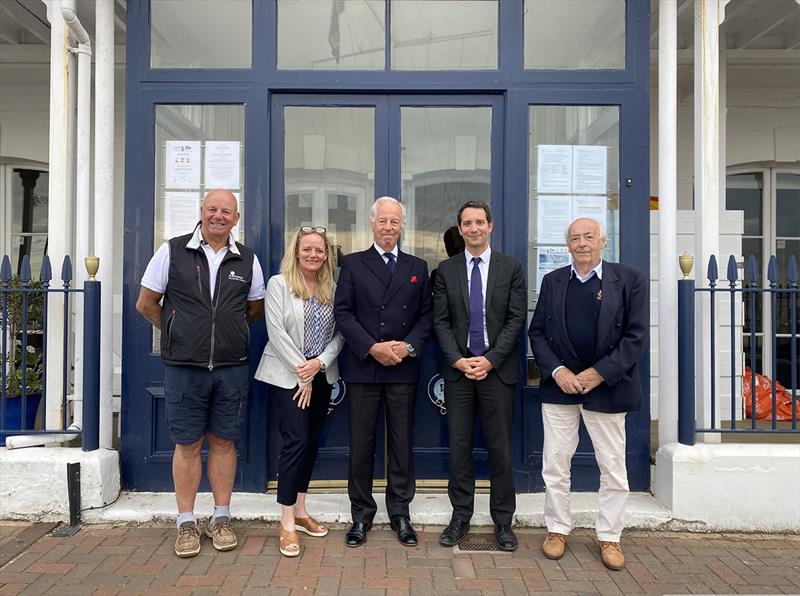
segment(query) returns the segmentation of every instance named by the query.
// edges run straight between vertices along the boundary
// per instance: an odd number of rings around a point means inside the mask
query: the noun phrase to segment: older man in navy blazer
[[[543,279],[538,301],[529,329],[529,336],[536,363],[542,375],[540,391],[544,436],[542,475],[546,486],[544,511],[548,534],[543,544],[543,552],[547,558],[558,559],[564,554],[567,537],[572,527],[569,503],[571,460],[577,447],[579,423],[582,418],[592,441],[600,470],[599,511],[596,527],[603,563],[610,569],[619,570],[625,565],[620,545],[628,488],[625,454],[625,417],[627,412],[638,409],[641,401],[640,375],[637,362],[647,345],[648,325],[648,289],[646,275],[629,265],[602,261],[601,256],[606,237],[599,223],[591,218],[578,218],[569,226],[566,240],[574,263],[547,274]]]
[[[341,375],[348,387],[350,434],[350,451],[348,485],[353,524],[346,536],[347,546],[355,547],[363,545],[377,509],[372,493],[376,427],[381,403],[385,406],[387,426],[388,458],[386,504],[392,527],[403,546],[417,545],[417,536],[410,522],[409,505],[415,495],[415,480],[411,442],[417,384],[420,372],[419,354],[431,332],[431,290],[425,261],[400,251],[397,245],[405,218],[405,208],[392,197],[381,197],[373,203],[369,217],[375,243],[365,251],[346,256],[343,260],[336,293],[334,309],[337,326],[348,344],[340,354]]]

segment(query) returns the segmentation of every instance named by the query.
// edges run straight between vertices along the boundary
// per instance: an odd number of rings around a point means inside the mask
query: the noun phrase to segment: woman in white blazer
[[[280,273],[270,278],[265,299],[269,339],[255,375],[257,379],[269,384],[271,400],[275,400],[282,445],[279,461],[277,501],[282,505],[280,536],[280,553],[292,558],[300,554],[298,531],[317,537],[326,536],[329,530],[308,514],[305,507],[305,499],[318,449],[321,430],[327,416],[332,386],[339,378],[337,358],[345,340],[335,328],[333,310],[335,287],[330,249],[325,227],[302,226],[291,235],[281,264]]]

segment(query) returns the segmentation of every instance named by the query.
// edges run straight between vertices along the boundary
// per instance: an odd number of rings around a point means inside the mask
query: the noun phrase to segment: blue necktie
[[[389,269],[390,272],[393,276],[395,269],[395,257],[393,253],[387,252],[383,254],[387,259],[387,260],[386,264]]]
[[[483,300],[482,279],[479,264],[481,261],[481,257],[472,257],[473,266],[470,283],[469,302],[469,348],[472,353],[477,356],[482,355],[485,351],[483,324],[484,315],[483,310]]]

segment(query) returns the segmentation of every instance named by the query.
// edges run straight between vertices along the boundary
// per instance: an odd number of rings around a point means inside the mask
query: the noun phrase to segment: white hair
[[[582,220],[587,220],[593,222],[596,226],[598,230],[604,244],[607,240],[606,232],[603,225],[597,220],[593,218],[589,217],[578,217],[572,221],[569,225],[565,234],[565,239],[567,244],[569,244],[570,229],[575,222]]]
[[[371,223],[375,221],[377,215],[377,211],[380,205],[384,203],[388,203],[399,206],[401,213],[401,223],[404,228],[406,221],[406,211],[405,207],[401,202],[394,198],[389,196],[382,196],[373,202],[370,209],[370,221]]]

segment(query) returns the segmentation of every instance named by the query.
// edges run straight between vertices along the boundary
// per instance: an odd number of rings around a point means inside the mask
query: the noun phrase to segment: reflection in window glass
[[[250,68],[252,52],[252,0],[226,0],[222,2],[215,0],[152,0],[150,4],[151,14],[151,68]]]
[[[338,254],[348,254],[369,247],[372,237],[369,224],[369,206],[374,199],[374,107],[295,107],[284,108],[285,137],[284,148],[285,227],[286,232],[302,225],[325,226],[330,240]]]
[[[448,228],[455,225],[459,207],[468,200],[480,200],[489,203],[491,199],[491,107],[402,107],[401,112],[401,200],[406,207],[406,224],[401,241],[403,250],[426,260],[430,271],[448,256],[445,250],[443,235]]]
[[[244,171],[244,105],[157,105],[156,109],[155,186],[154,251],[169,238],[192,232],[199,219],[200,202],[204,193],[220,186],[215,182],[224,176],[238,181],[238,186],[225,186],[237,196],[240,215],[239,224],[232,232],[237,240],[244,242],[245,204],[243,191]],[[208,144],[215,141],[233,142],[221,148],[231,148],[230,152],[220,151],[220,145]],[[159,351],[159,333],[154,329],[153,351]],[[238,159],[238,172],[233,170]]]
[[[548,272],[571,262],[566,243],[566,232],[570,222],[577,217],[592,217],[604,225],[607,237],[603,260],[619,261],[619,108],[615,106],[530,106],[529,111],[529,164],[528,261],[529,315],[533,313],[542,277]],[[535,370],[533,366],[529,366],[529,374]]]
[[[23,256],[29,256],[32,276],[38,280],[47,246],[48,214],[48,173],[43,171],[23,168],[13,168],[9,186],[11,198],[8,212],[11,246],[10,254],[12,273],[20,274]],[[4,173],[4,169],[0,167],[0,173]]]
[[[496,0],[394,0],[391,4],[391,20],[392,70],[473,70],[497,68],[498,42],[497,38],[498,22],[498,4]]]
[[[385,65],[385,0],[278,0],[278,69],[351,70],[383,70]]]
[[[524,15],[524,60],[526,69],[625,69],[625,0],[525,0]]]

